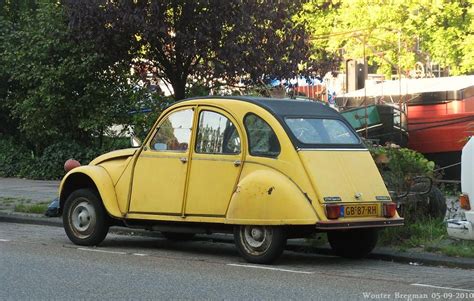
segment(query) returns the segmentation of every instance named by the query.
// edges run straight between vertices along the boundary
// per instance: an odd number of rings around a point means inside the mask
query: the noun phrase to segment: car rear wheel
[[[374,229],[353,229],[355,230],[335,231],[327,232],[329,244],[336,255],[347,258],[362,258],[366,256],[373,250],[376,245],[378,237],[378,232]]]
[[[243,225],[234,227],[234,239],[238,250],[242,257],[247,261],[252,263],[265,264],[273,262],[281,256],[286,244],[286,235],[285,230],[279,227],[248,225]]]
[[[90,189],[80,189],[71,193],[71,194],[66,201],[63,212],[63,222],[66,234],[72,242],[78,245],[90,246],[99,244],[104,240],[108,232],[109,226],[108,217],[101,201],[95,192]]]

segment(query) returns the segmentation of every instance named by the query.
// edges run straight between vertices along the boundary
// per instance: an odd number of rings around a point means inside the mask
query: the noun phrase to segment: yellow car
[[[115,151],[98,157],[88,165],[75,168],[66,174],[60,185],[60,205],[66,233],[72,242],[81,245],[97,245],[103,241],[111,224],[161,231],[168,239],[188,239],[197,233],[233,233],[238,250],[247,261],[255,263],[270,263],[277,259],[284,250],[287,238],[305,237],[315,232],[327,232],[329,242],[335,253],[341,256],[355,258],[367,255],[376,246],[377,230],[383,227],[402,225],[404,220],[399,216],[373,160],[370,154],[354,131],[341,115],[331,108],[315,102],[244,97],[205,97],[185,100],[174,104],[164,111],[140,147]]]

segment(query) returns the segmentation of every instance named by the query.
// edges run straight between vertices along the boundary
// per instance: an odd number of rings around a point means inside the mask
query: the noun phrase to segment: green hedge
[[[94,158],[103,153],[116,149],[129,147],[128,139],[122,138],[104,138],[104,142],[102,147],[87,146],[72,142],[61,142],[50,145],[39,155],[35,155],[25,146],[15,141],[11,138],[0,138],[0,177],[16,177],[47,180],[56,179],[60,179],[64,174],[63,166],[65,161],[71,158],[78,160],[82,165],[87,164]]]

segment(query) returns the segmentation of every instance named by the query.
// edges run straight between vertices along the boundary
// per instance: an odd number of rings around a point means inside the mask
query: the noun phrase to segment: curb
[[[377,248],[366,258],[377,260],[405,263],[413,265],[439,266],[466,269],[474,269],[474,259],[450,257],[433,253],[419,252],[396,252],[389,248]],[[63,226],[62,219],[57,217],[51,218],[47,218],[40,215],[19,214],[7,213],[0,213],[0,222],[27,224],[61,227]],[[310,245],[303,239],[295,239],[289,240],[286,249],[298,253],[329,255],[334,255],[329,247],[314,247]],[[113,233],[120,234],[151,236],[157,237],[155,233],[146,230],[134,229],[123,227],[114,227],[109,230]],[[232,235],[228,234],[211,234],[213,235],[199,236],[195,240],[212,240],[216,242],[227,243],[234,243]]]

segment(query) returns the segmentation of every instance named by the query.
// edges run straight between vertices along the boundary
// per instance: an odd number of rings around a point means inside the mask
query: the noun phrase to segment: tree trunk
[[[171,83],[174,91],[174,96],[175,100],[180,100],[184,99],[186,95],[185,96],[186,83],[186,79],[180,79],[176,80]]]

